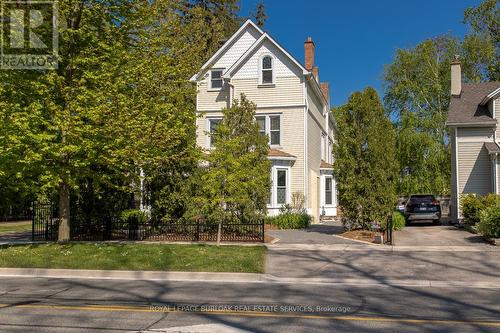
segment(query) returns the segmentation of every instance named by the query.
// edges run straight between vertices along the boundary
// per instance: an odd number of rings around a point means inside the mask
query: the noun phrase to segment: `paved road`
[[[166,282],[107,280],[71,280],[36,278],[0,278],[0,332],[77,332],[134,331],[160,329],[183,326],[212,324],[252,332],[387,332],[391,331],[408,332],[498,332],[500,328],[500,289],[446,288],[422,287],[357,287],[329,284],[285,284],[194,282]],[[228,311],[185,312],[187,310],[200,310],[204,304],[206,311],[210,305]],[[224,331],[213,326],[208,331]],[[192,331],[203,332],[203,325]]]

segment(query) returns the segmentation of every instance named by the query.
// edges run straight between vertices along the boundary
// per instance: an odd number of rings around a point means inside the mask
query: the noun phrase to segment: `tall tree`
[[[59,66],[57,70],[35,71],[2,71],[0,98],[3,104],[5,127],[8,129],[2,137],[0,155],[7,154],[9,159],[2,174],[16,174],[19,180],[31,185],[37,190],[58,190],[60,215],[59,241],[69,240],[69,216],[70,190],[78,187],[79,180],[89,177],[106,182],[106,175],[93,172],[91,165],[104,163],[116,170],[121,169],[124,165],[123,159],[115,154],[117,142],[110,134],[117,108],[116,97],[121,93],[115,89],[121,85],[115,79],[127,43],[128,33],[121,23],[128,7],[126,0],[99,1],[95,0],[77,1],[59,1]]]
[[[469,25],[472,31],[464,39],[464,49],[469,57],[476,57],[476,70],[479,74],[477,78],[492,81],[500,81],[500,8],[498,0],[484,0],[481,4],[476,7],[466,9],[464,13],[464,22]]]
[[[259,134],[259,127],[255,120],[256,105],[241,95],[241,101],[235,100],[233,107],[222,110],[224,117],[212,137],[215,149],[208,153],[206,159],[208,164],[201,175],[201,179],[198,183],[201,188],[200,194],[197,198],[197,204],[194,208],[196,214],[202,213],[213,221],[237,221],[245,223],[252,222],[255,218],[264,216],[270,192],[270,162],[267,158],[268,150],[268,138]]]
[[[355,228],[369,229],[373,222],[382,223],[394,208],[396,200],[396,190],[397,168],[395,133],[393,126],[388,118],[378,95],[373,88],[367,88],[361,92],[357,92],[350,96],[347,104],[335,109],[334,113],[338,124],[338,136],[337,141],[334,145],[334,171],[338,181],[339,201],[348,222],[348,227]]]
[[[258,26],[261,28],[263,28],[265,24],[268,17],[266,14],[265,9],[265,5],[263,0],[261,0],[257,5],[256,9],[253,15],[257,25]]]
[[[447,132],[445,124],[450,95],[450,62],[460,50],[459,41],[451,37],[443,37],[425,41],[413,49],[403,50],[398,50],[394,62],[385,68],[385,95],[384,99],[386,107],[397,126],[398,138],[397,142],[399,163],[401,168],[400,172],[399,193],[406,194],[423,192],[438,193],[445,193],[449,192],[450,162]],[[464,69],[469,66],[464,62]]]

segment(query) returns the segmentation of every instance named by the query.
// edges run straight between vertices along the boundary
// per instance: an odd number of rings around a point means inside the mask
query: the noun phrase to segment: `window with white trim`
[[[281,142],[281,115],[260,115],[255,117],[256,121],[259,126],[259,133],[263,135],[267,135],[269,138],[269,144],[275,146],[279,146]]]
[[[325,205],[332,205],[333,203],[333,177],[329,176],[326,176],[325,179],[325,186],[324,190],[325,190],[324,196],[325,194]]]
[[[221,123],[222,119],[220,118],[211,118],[209,119],[208,120],[208,125],[209,131],[208,135],[209,143],[209,147],[213,147],[214,145],[215,135],[213,138],[212,136],[216,131],[219,124]]]
[[[264,85],[267,84],[273,84],[274,82],[273,66],[274,64],[273,58],[269,55],[265,55],[261,60],[261,79],[260,83]]]
[[[264,136],[267,135],[266,132],[266,117],[264,116],[256,116],[256,121],[259,126],[259,133]]]
[[[276,202],[278,205],[282,205],[287,203],[288,180],[288,176],[287,175],[288,169],[280,168],[279,167],[276,171]]]
[[[271,116],[269,117],[270,121],[270,144],[273,145],[280,145],[280,116]]]
[[[223,79],[222,77],[223,69],[212,69],[210,72],[210,89],[221,89],[223,86]]]

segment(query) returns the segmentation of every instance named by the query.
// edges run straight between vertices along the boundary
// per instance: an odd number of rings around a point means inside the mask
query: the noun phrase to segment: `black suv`
[[[432,195],[425,194],[423,195],[411,195],[405,205],[404,213],[407,223],[414,221],[431,221],[434,223],[439,223],[441,216],[441,209],[439,201]]]

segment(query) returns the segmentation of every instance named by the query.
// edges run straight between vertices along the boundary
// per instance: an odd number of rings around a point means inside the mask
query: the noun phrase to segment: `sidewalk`
[[[119,280],[169,282],[177,281],[184,282],[208,282],[231,283],[242,283],[249,284],[256,283],[286,285],[333,285],[356,286],[395,286],[440,287],[455,287],[489,289],[500,289],[498,283],[494,281],[441,281],[437,280],[362,278],[313,278],[281,277],[270,274],[236,273],[183,272],[126,271],[86,270],[54,269],[16,268],[0,268],[0,278],[14,277],[19,278],[47,278],[77,280]]]
[[[464,246],[391,246],[363,244],[350,245],[298,244],[275,244],[267,246],[269,250],[266,262],[266,273],[281,277],[335,279],[354,279],[359,278],[375,280],[406,280],[460,282],[465,284],[473,281],[493,283],[500,287],[500,249],[494,246],[486,245]]]

